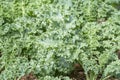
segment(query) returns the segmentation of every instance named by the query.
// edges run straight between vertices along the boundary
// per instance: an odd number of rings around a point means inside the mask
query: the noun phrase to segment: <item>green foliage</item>
[[[116,77],[120,78],[119,75],[120,77],[120,67],[119,69],[120,64],[120,60],[118,60],[111,63],[111,64],[107,66],[104,72],[104,76],[107,76],[108,74],[112,76],[113,74],[115,76],[116,74]]]
[[[42,80],[72,80],[67,77],[61,77],[63,76],[57,77],[46,76],[39,79]]]
[[[70,78],[66,77],[61,77],[61,75],[65,75],[69,73],[72,69],[73,63],[76,60],[81,64],[85,72],[87,80],[96,80],[99,74],[103,74],[100,80],[105,79],[109,76],[116,76],[120,75],[119,71],[120,61],[115,54],[116,49],[120,49],[120,30],[120,12],[118,8],[119,0],[62,0],[2,0],[0,3],[0,51],[2,56],[0,58],[0,80],[13,80],[33,71],[37,77],[41,80],[60,80],[62,79],[67,80]]]

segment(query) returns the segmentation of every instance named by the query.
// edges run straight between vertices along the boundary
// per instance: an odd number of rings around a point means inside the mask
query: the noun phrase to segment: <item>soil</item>
[[[73,80],[85,80],[86,77],[85,76],[84,71],[81,65],[77,63],[75,64],[74,65],[74,70],[70,73],[69,77]]]
[[[20,79],[21,80],[37,80],[37,78],[32,72],[27,75],[22,76]]]
[[[73,72],[70,76],[71,79],[74,80],[86,80],[85,77],[85,76],[84,72],[80,71],[77,72],[76,70],[75,72]]]
[[[117,50],[116,53],[117,53],[119,60],[120,58],[120,50]]]

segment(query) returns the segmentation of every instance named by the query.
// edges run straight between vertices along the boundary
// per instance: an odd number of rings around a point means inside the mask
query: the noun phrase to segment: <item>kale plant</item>
[[[100,74],[101,75],[100,80],[106,80],[110,77],[114,76],[119,78],[120,72],[120,61],[115,53],[116,49],[120,49],[120,21],[120,0],[1,0],[0,3],[0,80],[14,80],[18,79],[28,73],[33,72],[37,76],[38,80],[69,80],[68,76],[66,76],[73,68],[73,64],[75,61],[79,62],[82,66],[84,70],[87,80],[96,80]]]

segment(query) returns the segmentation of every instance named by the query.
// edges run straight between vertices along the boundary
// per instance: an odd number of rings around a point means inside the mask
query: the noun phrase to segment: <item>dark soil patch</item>
[[[32,72],[27,75],[22,76],[20,79],[21,80],[37,80],[37,78]]]
[[[85,80],[86,77],[85,76],[84,71],[81,65],[77,63],[75,64],[74,65],[74,70],[70,73],[69,77],[73,80]]]
[[[117,55],[120,60],[120,50],[116,50]]]
[[[70,78],[73,80],[86,80],[85,77],[86,79],[84,72],[82,71],[75,71],[70,74]]]

